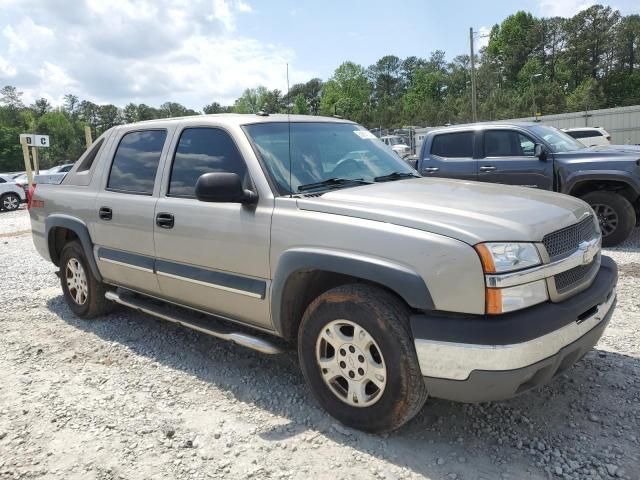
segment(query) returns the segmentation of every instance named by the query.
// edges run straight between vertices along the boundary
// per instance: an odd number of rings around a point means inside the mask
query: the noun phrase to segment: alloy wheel
[[[88,296],[88,290],[86,273],[81,263],[75,258],[70,258],[67,263],[65,270],[65,276],[68,289],[70,295],[76,304],[83,305],[86,303]]]
[[[354,407],[368,407],[374,404],[382,397],[387,381],[387,370],[381,350],[371,335],[363,328],[352,321],[341,319],[330,322],[321,330],[316,342],[316,359],[325,383],[338,398],[347,404]]]

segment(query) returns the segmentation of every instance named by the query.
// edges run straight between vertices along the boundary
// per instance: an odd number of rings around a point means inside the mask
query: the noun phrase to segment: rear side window
[[[600,131],[596,130],[575,130],[577,131],[573,131],[565,132],[574,138],[578,139],[583,138],[585,138],[603,136],[603,135]]]
[[[107,189],[125,192],[151,195],[153,191],[156,173],[166,137],[166,130],[133,131],[124,135],[119,144],[114,157],[107,185]]]
[[[218,172],[237,173],[244,182],[247,178],[247,172],[245,163],[233,140],[228,133],[223,130],[215,128],[186,128],[182,133],[174,157],[171,173],[168,196],[195,197],[195,185],[199,177],[205,173]]]
[[[473,146],[474,132],[457,132],[459,133],[438,134],[433,140],[431,150],[431,154],[443,157],[452,157],[456,158],[461,157],[473,158]]]

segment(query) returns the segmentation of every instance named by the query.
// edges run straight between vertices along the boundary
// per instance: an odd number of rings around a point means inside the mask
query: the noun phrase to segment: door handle
[[[423,170],[423,172],[428,173],[434,173],[439,171],[439,168],[437,167],[425,167]]]
[[[107,207],[100,207],[99,212],[99,218],[102,220],[108,221],[112,219],[112,212],[111,208]]]
[[[491,172],[496,170],[498,168],[494,166],[481,166],[480,169],[480,171],[485,172]]]
[[[174,226],[174,218],[173,214],[167,213],[158,213],[156,216],[156,225],[162,228],[169,229],[173,228]]]

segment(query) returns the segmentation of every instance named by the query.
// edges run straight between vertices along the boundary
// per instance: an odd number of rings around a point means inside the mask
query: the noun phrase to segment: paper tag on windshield
[[[354,133],[358,136],[363,139],[376,139],[377,137],[373,134],[370,132],[366,130],[355,130]]]

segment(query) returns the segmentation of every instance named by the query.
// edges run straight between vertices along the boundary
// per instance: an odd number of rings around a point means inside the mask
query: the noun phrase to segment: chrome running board
[[[276,354],[283,353],[283,349],[274,343],[262,338],[246,333],[229,331],[223,326],[219,324],[213,316],[210,316],[210,320],[202,320],[195,318],[190,318],[186,315],[182,315],[178,312],[172,313],[167,313],[166,308],[155,304],[151,301],[143,298],[139,298],[127,293],[119,293],[115,291],[108,291],[105,295],[106,299],[133,309],[180,325],[221,339],[230,341],[242,346],[250,348],[266,354]]]

